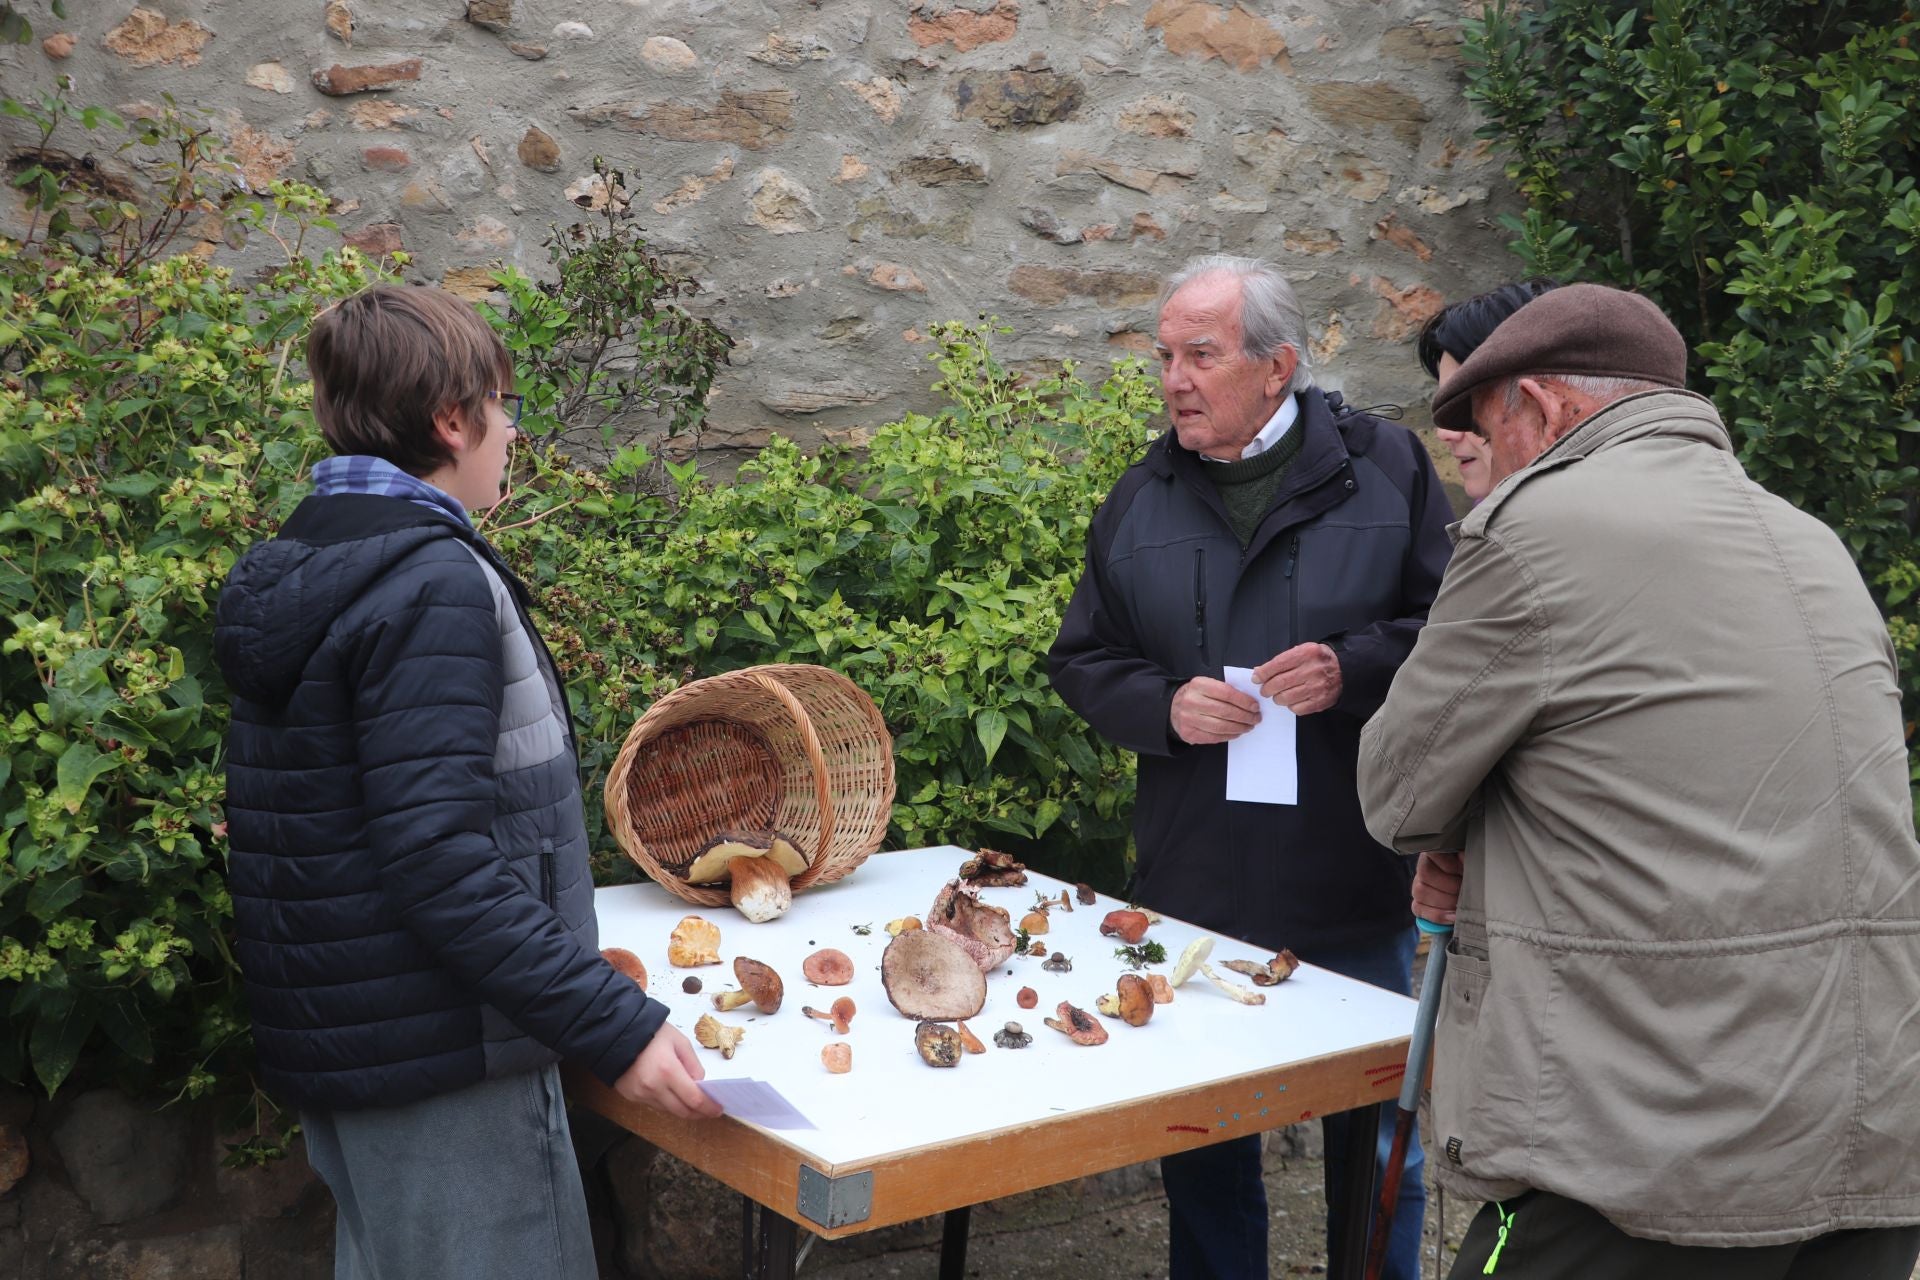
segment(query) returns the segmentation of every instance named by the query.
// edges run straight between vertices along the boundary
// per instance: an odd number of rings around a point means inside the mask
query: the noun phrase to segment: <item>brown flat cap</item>
[[[1567,375],[1634,379],[1676,388],[1684,387],[1687,350],[1685,341],[1657,305],[1640,295],[1596,284],[1574,284],[1547,292],[1523,306],[1502,323],[1437,390],[1432,419],[1441,428],[1457,431],[1472,430],[1472,394],[1477,388],[1514,376]]]

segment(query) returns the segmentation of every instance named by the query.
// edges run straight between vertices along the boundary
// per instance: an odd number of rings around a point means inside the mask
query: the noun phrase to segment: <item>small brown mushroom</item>
[[[669,964],[674,967],[693,967],[719,963],[720,930],[717,926],[701,917],[691,915],[683,918],[671,931],[668,953]]]
[[[1018,993],[1016,998],[1019,1006],[1024,1009],[1031,1009],[1037,1006],[1038,998],[1037,993],[1032,987],[1023,987]]]
[[[961,1040],[964,1051],[971,1054],[981,1054],[985,1052],[985,1046],[968,1027],[965,1021],[961,1021],[956,1024],[957,1032]]]
[[[1129,910],[1117,910],[1107,914],[1099,927],[1099,932],[1104,936],[1118,937],[1123,943],[1130,945],[1140,942],[1150,926],[1147,916],[1141,912]]]
[[[1057,899],[1048,905],[1058,905],[1066,913],[1072,913],[1074,908],[1069,891],[1063,888]]]
[[[885,931],[891,936],[896,937],[905,932],[918,930],[922,927],[920,919],[916,916],[909,915],[890,922],[885,926]]]
[[[630,950],[615,947],[603,949],[601,953],[611,966],[630,979],[637,985],[644,988],[647,982],[647,973],[643,962]]]
[[[1106,1042],[1108,1034],[1095,1018],[1067,1002],[1061,1002],[1056,1009],[1057,1017],[1044,1020],[1047,1026],[1069,1036],[1075,1043],[1085,1045],[1098,1045]]]
[[[1080,904],[1090,906],[1095,904],[1097,900],[1097,895],[1090,885],[1083,882],[1075,885],[1075,893]]]
[[[697,994],[702,990],[703,986],[702,980],[697,976],[690,975],[682,981],[682,991],[688,994]]]
[[[822,1062],[828,1072],[835,1074],[845,1074],[851,1070],[852,1058],[850,1046],[843,1042],[836,1042],[824,1046],[821,1053]]]
[[[849,956],[837,949],[823,948],[811,954],[803,961],[802,972],[808,982],[823,986],[843,986],[851,982],[854,975],[854,966]]]
[[[695,1024],[695,1039],[701,1046],[719,1051],[724,1059],[730,1060],[734,1055],[739,1041],[744,1037],[745,1029],[724,1024],[710,1014],[703,1014]]]
[[[1056,952],[1043,963],[1042,968],[1048,972],[1059,973],[1072,972],[1072,960],[1063,953]]]
[[[1030,944],[1026,953],[1030,958],[1045,958],[1049,953],[1045,945],[1036,941]]]
[[[963,862],[959,870],[959,877],[970,885],[978,887],[1016,887],[1027,883],[1026,866],[1004,852],[982,848],[976,856]]]
[[[1128,973],[1121,976],[1117,981],[1118,1017],[1129,1026],[1140,1027],[1150,1020],[1155,1004],[1148,982],[1137,974]]]
[[[805,1016],[830,1023],[835,1034],[842,1035],[847,1034],[849,1025],[856,1012],[855,1002],[848,997],[843,996],[836,1000],[828,1011],[824,1012],[805,1005],[801,1010]]]
[[[985,1003],[986,993],[985,975],[959,945],[946,936],[923,929],[898,934],[888,945],[882,957],[882,982],[890,1002],[905,1016],[920,1019],[956,1019],[976,1016]]]
[[[729,1011],[751,1002],[763,1013],[772,1014],[777,1012],[783,1000],[784,988],[779,975],[770,967],[758,961],[742,956],[735,959],[733,969],[742,989],[713,995],[712,1002],[718,1011]]]
[[[1026,1047],[1031,1043],[1031,1036],[1023,1030],[1019,1022],[1009,1021],[994,1037],[995,1044],[1004,1049],[1018,1049]]]
[[[957,1067],[964,1050],[962,1039],[953,1028],[935,1021],[922,1021],[917,1026],[915,1036],[915,1046],[921,1057],[928,1065],[936,1067]]]
[[[1049,917],[1045,911],[1036,910],[1029,912],[1023,916],[1019,927],[1030,936],[1037,936],[1046,934],[1050,927]]]
[[[1171,1003],[1174,998],[1172,985],[1164,975],[1158,974],[1147,975],[1148,986],[1154,1003],[1159,1004]]]
[[[1223,962],[1223,967],[1249,977],[1257,988],[1272,986],[1288,979],[1298,967],[1300,962],[1290,950],[1284,950],[1265,962],[1234,960]]]

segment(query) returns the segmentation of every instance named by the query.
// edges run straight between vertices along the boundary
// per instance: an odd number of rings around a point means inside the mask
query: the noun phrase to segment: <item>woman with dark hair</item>
[[[1442,382],[1472,354],[1502,322],[1527,303],[1558,286],[1556,280],[1540,279],[1508,284],[1447,307],[1427,322],[1418,337],[1417,356],[1428,373]],[[1435,430],[1458,464],[1466,496],[1477,504],[1492,488],[1487,439],[1476,432]]]

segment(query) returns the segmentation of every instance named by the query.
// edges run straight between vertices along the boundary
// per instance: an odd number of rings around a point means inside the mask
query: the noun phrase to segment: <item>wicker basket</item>
[[[841,879],[881,845],[889,821],[895,786],[891,739],[877,706],[852,680],[821,666],[785,664],[749,668],[689,683],[659,700],[633,725],[609,772],[605,790],[606,821],[620,846],[653,880],[688,902],[704,906],[729,905],[728,886],[692,886],[677,876],[715,835],[728,831],[780,831],[810,858],[807,870],[792,879],[793,890]]]

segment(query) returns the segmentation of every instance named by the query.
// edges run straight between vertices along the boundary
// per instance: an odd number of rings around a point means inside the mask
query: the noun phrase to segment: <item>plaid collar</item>
[[[463,505],[448,493],[404,471],[385,459],[369,455],[338,455],[316,462],[309,472],[314,497],[353,494],[397,497],[427,507],[471,528],[472,522]]]

